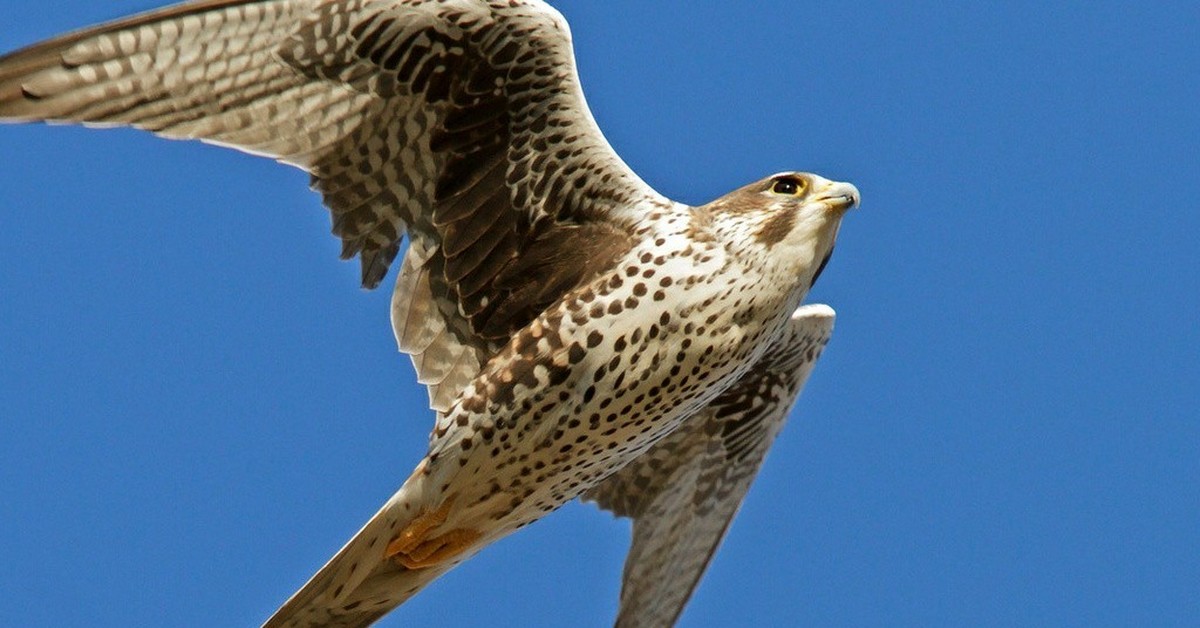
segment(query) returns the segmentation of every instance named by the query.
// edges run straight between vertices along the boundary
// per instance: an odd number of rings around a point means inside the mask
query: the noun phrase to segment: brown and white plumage
[[[825,305],[807,305],[796,310],[786,330],[756,365],[685,425],[657,443],[642,456],[585,494],[583,499],[594,502],[617,515],[633,518],[633,541],[625,564],[617,626],[628,628],[673,625],[707,567],[821,353],[833,333],[834,311]]]
[[[0,58],[0,120],[136,126],[169,138],[196,139],[278,159],[307,171],[330,211],[344,258],[360,257],[364,287],[378,286],[408,237],[392,301],[392,323],[400,349],[410,355],[437,417],[428,452],[404,485],[342,550],[267,622],[271,626],[366,626],[488,544],[590,490],[603,505],[636,517],[639,530],[676,523],[695,527],[694,550],[657,546],[636,532],[622,605],[621,622],[668,623],[679,613],[744,492],[788,406],[812,360],[785,374],[775,364],[797,347],[797,323],[789,318],[828,259],[842,214],[859,200],[853,186],[788,172],[752,184],[699,208],[664,200],[628,169],[603,138],[583,100],[565,21],[540,0],[207,0],[169,8],[67,35]],[[717,497],[707,514],[683,508],[685,494],[667,491],[639,494],[623,488],[631,478],[657,484],[640,460],[703,445],[705,458],[679,453],[670,473]],[[679,581],[661,589],[657,604],[640,601],[651,574],[668,574]],[[707,447],[724,448],[722,468],[713,468]],[[737,424],[714,442],[706,429]]]
[[[400,348],[411,354],[422,382],[428,384],[434,408],[443,410],[500,342],[593,269],[593,250],[620,247],[622,213],[632,202],[663,201],[622,163],[600,134],[581,95],[565,20],[541,2],[495,3],[500,10],[478,1],[300,0],[206,0],[146,14],[41,43],[0,61],[0,119],[76,122],[97,126],[128,125],[174,139],[196,139],[278,159],[309,171],[332,214],[333,233],[343,240],[343,258],[360,257],[364,287],[378,286],[409,231],[415,243],[398,286],[393,315]],[[546,284],[532,290],[530,276],[542,278]],[[521,263],[501,272],[519,251]]]

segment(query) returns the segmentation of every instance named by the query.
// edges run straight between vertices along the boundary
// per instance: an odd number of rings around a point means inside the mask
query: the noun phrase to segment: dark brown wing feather
[[[568,290],[607,268],[616,252],[628,247],[637,205],[662,201],[618,159],[595,126],[577,83],[569,37],[560,16],[541,2],[499,0],[471,2],[332,0],[207,0],[156,11],[51,40],[0,58],[0,121],[48,120],[144,128],[169,138],[197,139],[267,156],[307,169],[331,212],[333,233],[342,240],[342,257],[360,257],[364,287],[378,286],[399,252],[405,233],[422,238],[421,265],[410,264],[415,281],[399,282],[392,318],[408,322],[396,332],[401,347],[412,354],[422,380],[431,380],[431,401],[441,410],[504,339]]]

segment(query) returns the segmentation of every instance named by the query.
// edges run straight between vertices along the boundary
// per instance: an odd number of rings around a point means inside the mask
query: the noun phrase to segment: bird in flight
[[[579,497],[634,520],[632,548],[626,560],[617,626],[673,625],[699,580],[833,329],[833,310],[801,302],[828,262],[843,215],[860,201],[854,186],[795,171],[768,176],[699,207],[673,202],[656,193],[623,163],[601,134],[582,96],[565,19],[540,0],[206,0],[154,11],[46,41],[0,58],[0,121],[44,121],[141,128],[171,139],[194,139],[276,159],[307,171],[329,210],[344,259],[359,258],[363,286],[374,289],[398,265],[390,315],[399,349],[410,356],[436,417],[427,452],[397,491],[345,546],[266,622],[266,626],[365,626],[378,619],[485,546]]]

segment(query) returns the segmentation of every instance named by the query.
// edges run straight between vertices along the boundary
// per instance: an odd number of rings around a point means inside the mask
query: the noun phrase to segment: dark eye
[[[771,191],[776,194],[791,196],[798,196],[804,192],[806,183],[802,180],[794,177],[778,178],[773,183]]]

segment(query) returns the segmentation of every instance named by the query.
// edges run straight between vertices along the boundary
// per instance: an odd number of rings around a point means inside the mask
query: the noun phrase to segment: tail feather
[[[324,626],[344,628],[368,626],[414,595],[454,565],[411,570],[385,559],[385,549],[390,540],[416,515],[416,509],[406,497],[407,483],[348,543],[275,613],[264,623],[263,628],[294,628]]]

